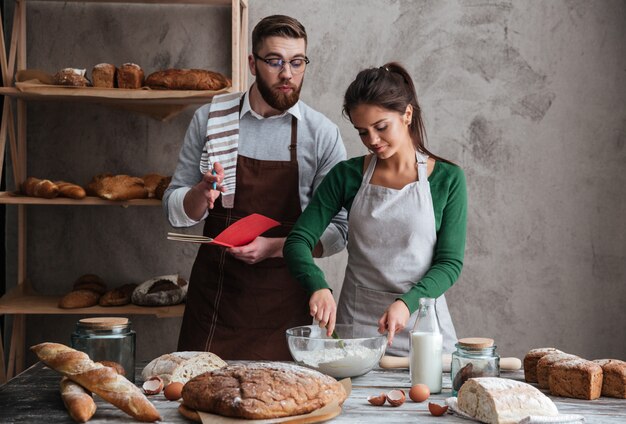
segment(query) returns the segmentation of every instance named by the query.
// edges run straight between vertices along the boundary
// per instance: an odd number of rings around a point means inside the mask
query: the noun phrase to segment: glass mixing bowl
[[[315,325],[301,326],[288,329],[286,334],[289,350],[294,360],[297,364],[311,368],[336,378],[356,377],[365,374],[378,365],[380,359],[385,351],[387,341],[386,336],[379,334],[376,327],[345,325],[338,324],[335,331],[339,339],[326,336],[326,329]]]

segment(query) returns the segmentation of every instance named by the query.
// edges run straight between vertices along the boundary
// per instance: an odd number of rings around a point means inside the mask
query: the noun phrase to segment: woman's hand
[[[246,245],[227,249],[227,252],[236,258],[248,264],[254,264],[271,257],[282,257],[282,251],[286,238],[274,238],[258,237],[250,243]]]
[[[379,327],[378,330],[382,335],[386,331],[388,332],[387,337],[389,346],[392,346],[392,341],[396,333],[401,331],[405,328],[410,316],[409,310],[406,304],[401,300],[397,300],[389,306],[389,307],[381,317],[378,322]]]
[[[216,200],[222,192],[225,192],[225,188],[221,184],[224,178],[224,170],[221,164],[216,162],[212,168],[216,173],[214,176],[210,171],[204,174],[202,180],[190,189],[185,196],[183,203],[184,209],[188,217],[196,221],[201,219],[205,213],[207,209],[213,209]],[[216,188],[212,188],[215,182]]]
[[[321,289],[316,291],[312,294],[309,302],[310,314],[315,320],[319,321],[319,326],[323,328],[327,327],[327,336],[331,336],[334,330],[336,321],[336,304],[330,289]]]

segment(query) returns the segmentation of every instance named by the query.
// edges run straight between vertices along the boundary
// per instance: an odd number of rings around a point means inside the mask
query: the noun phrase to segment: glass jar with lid
[[[99,317],[95,318],[87,318],[79,320],[76,325],[75,331],[71,336],[71,343],[73,348],[88,354],[93,361],[111,361],[120,364],[124,369],[127,378],[133,383],[135,376],[135,352],[136,334],[131,328],[131,323],[128,318],[118,317]]]
[[[452,389],[453,397],[457,395],[458,391],[467,379],[475,377],[499,377],[500,373],[500,368],[499,364],[500,358],[496,351],[496,347],[493,339],[487,338],[474,337],[459,339],[456,345],[456,351],[452,353],[451,370]]]

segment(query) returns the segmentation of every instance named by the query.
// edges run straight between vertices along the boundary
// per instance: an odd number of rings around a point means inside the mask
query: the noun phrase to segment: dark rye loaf
[[[333,378],[313,370],[291,364],[258,362],[246,364],[237,364],[204,373],[188,381],[182,389],[183,405],[187,408],[226,416],[250,419],[270,419],[310,413],[334,401],[342,404],[348,395],[342,385]]]

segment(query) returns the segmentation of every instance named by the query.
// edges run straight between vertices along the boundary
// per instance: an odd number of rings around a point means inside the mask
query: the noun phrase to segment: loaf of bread
[[[531,383],[537,383],[537,363],[543,356],[554,353],[564,353],[559,350],[555,348],[537,348],[529,351],[525,356],[523,361],[525,381]]]
[[[120,375],[112,368],[93,362],[87,354],[58,343],[42,343],[31,347],[31,349],[43,363],[101,397],[125,412],[137,420],[145,422],[151,422],[162,419],[157,410],[143,394],[140,389],[124,377]]]
[[[89,420],[95,413],[97,408],[92,396],[91,393],[78,384],[66,377],[63,377],[60,382],[60,391],[63,402],[69,414],[73,420],[79,423],[83,423]]]
[[[117,84],[119,88],[134,89],[138,89],[143,86],[144,78],[144,72],[142,68],[138,65],[133,63],[126,63],[117,68]]]
[[[194,377],[203,373],[224,367],[228,364],[216,355],[210,352],[200,352],[190,351],[188,352],[175,352],[159,356],[146,365],[142,371],[142,377],[144,381],[152,377],[157,376],[161,378],[165,386],[172,382],[178,382],[185,383]]]
[[[601,366],[591,361],[580,358],[575,358],[563,361],[558,361],[551,366],[548,376],[549,382],[549,390],[552,395],[591,400],[599,398],[601,394],[602,388],[603,372]]]
[[[99,299],[101,295],[99,293],[92,290],[84,289],[74,290],[68,293],[61,298],[59,302],[59,307],[65,309],[73,309],[89,307],[93,306],[98,304]]]
[[[343,386],[333,378],[313,370],[295,365],[282,363],[250,363],[231,365],[196,376],[185,384],[182,391],[183,403],[187,408],[232,417],[251,419],[270,419],[309,413],[335,401],[341,405],[347,396]]]
[[[164,275],[147,280],[142,283],[133,291],[132,298],[132,303],[137,305],[146,306],[166,306],[180,304],[185,298],[187,293],[188,285],[187,281],[175,275]]]
[[[82,199],[87,196],[84,188],[76,184],[64,181],[55,181],[54,183],[58,188],[58,195],[61,196],[76,199]]]
[[[92,71],[92,83],[94,87],[103,88],[115,88],[116,71],[116,67],[114,65],[107,63],[101,63],[96,65],[95,65]]]
[[[73,284],[72,290],[91,290],[96,292],[101,295],[107,291],[107,287],[105,282],[98,276],[94,274],[86,274],[79,276]]]
[[[169,186],[171,182],[171,176],[168,176],[160,181],[157,186],[155,190],[155,198],[161,200],[162,200],[165,192]]]
[[[93,177],[87,186],[87,193],[107,200],[126,200],[147,198],[148,192],[141,178],[123,175],[100,174]]]
[[[553,353],[542,356],[537,363],[537,382],[540,388],[545,389],[549,389],[549,375],[554,364],[559,363],[557,362],[573,359],[578,359],[577,356],[565,353]]]
[[[188,90],[219,90],[231,86],[231,81],[223,75],[219,73],[211,71],[198,69],[168,69],[150,74],[145,81],[145,85],[153,89]]]
[[[602,396],[605,396],[626,399],[626,362],[614,359],[602,359],[593,361],[601,366],[603,371]]]
[[[143,181],[144,181],[144,185],[148,192],[148,198],[155,198],[156,189],[159,184],[162,180],[168,177],[154,173],[150,173],[152,174],[147,174],[142,177]]]
[[[21,185],[21,193],[27,196],[46,198],[50,199],[58,196],[59,192],[59,188],[56,184],[51,181],[47,179],[41,179],[34,177],[28,177]]]
[[[100,297],[99,302],[99,306],[120,306],[125,305],[131,303],[132,294],[138,285],[133,283],[129,283],[121,286],[105,293]]]
[[[90,81],[85,77],[85,69],[68,68],[64,68],[58,72],[53,76],[53,82],[55,85],[59,85],[79,87],[85,87],[91,85]]]
[[[508,379],[492,377],[482,377],[480,378],[470,378],[461,388],[458,393],[458,406],[461,411],[482,422],[492,424],[516,424],[526,416],[558,416],[558,410],[552,401],[537,389],[529,384]]]

